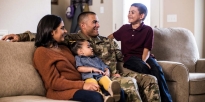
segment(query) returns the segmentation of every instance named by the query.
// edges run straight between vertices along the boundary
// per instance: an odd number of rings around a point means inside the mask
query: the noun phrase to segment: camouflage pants
[[[127,102],[157,102],[161,102],[159,88],[157,83],[157,79],[154,76],[146,74],[143,74],[135,72],[130,72],[122,74],[122,77],[118,78],[113,78],[113,80],[117,80],[121,85],[121,87],[125,92],[128,95]],[[138,86],[139,88],[139,93],[138,92]],[[137,81],[137,85],[136,82],[136,81],[137,80]],[[140,97],[141,95],[141,99]],[[140,93],[140,96],[139,94]]]
[[[112,80],[116,80],[120,83],[121,87],[125,92],[127,94],[127,98],[126,102],[142,102],[141,98],[139,94],[138,87],[135,79],[130,77],[122,77],[116,78],[117,77],[113,78],[112,79]]]

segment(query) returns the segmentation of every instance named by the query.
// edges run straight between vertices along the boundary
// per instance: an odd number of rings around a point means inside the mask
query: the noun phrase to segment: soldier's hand
[[[7,34],[9,35],[5,35],[4,38],[3,36],[1,40],[5,41],[9,41],[8,40],[12,42],[18,42],[19,40],[19,36],[15,34]]]

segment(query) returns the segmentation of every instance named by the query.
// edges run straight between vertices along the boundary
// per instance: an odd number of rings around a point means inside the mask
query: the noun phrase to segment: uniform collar
[[[91,42],[99,43],[104,41],[102,39],[101,40],[99,36],[95,37],[88,37],[80,31],[78,33],[80,37]]]

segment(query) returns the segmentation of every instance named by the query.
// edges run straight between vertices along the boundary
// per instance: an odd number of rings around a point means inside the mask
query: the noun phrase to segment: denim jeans
[[[94,91],[83,90],[79,90],[77,91],[76,91],[72,99],[70,100],[73,100],[83,102],[104,102],[102,95],[98,92]]]
[[[78,90],[74,95],[72,99],[70,100],[73,100],[83,102],[104,102],[103,96],[98,92],[94,91],[82,90]],[[120,92],[121,96],[119,102],[125,102],[126,100],[124,90],[121,89],[121,94]],[[108,92],[105,92],[105,94],[109,95]]]
[[[156,77],[158,81],[159,88],[160,90],[161,102],[172,102],[172,99],[167,86],[165,78],[164,79],[164,74],[160,65],[158,64],[154,58],[150,57],[147,59],[146,63],[141,59],[135,56],[130,57],[123,65],[124,67],[137,72],[146,74],[150,74]],[[151,69],[145,64],[148,63],[150,65]]]

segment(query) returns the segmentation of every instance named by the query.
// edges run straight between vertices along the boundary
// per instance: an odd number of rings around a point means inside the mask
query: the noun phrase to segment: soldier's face
[[[98,33],[100,25],[99,24],[98,17],[95,15],[88,15],[88,18],[86,22],[85,23],[84,29],[86,34],[87,34],[87,36],[93,37],[98,36],[99,32]]]

